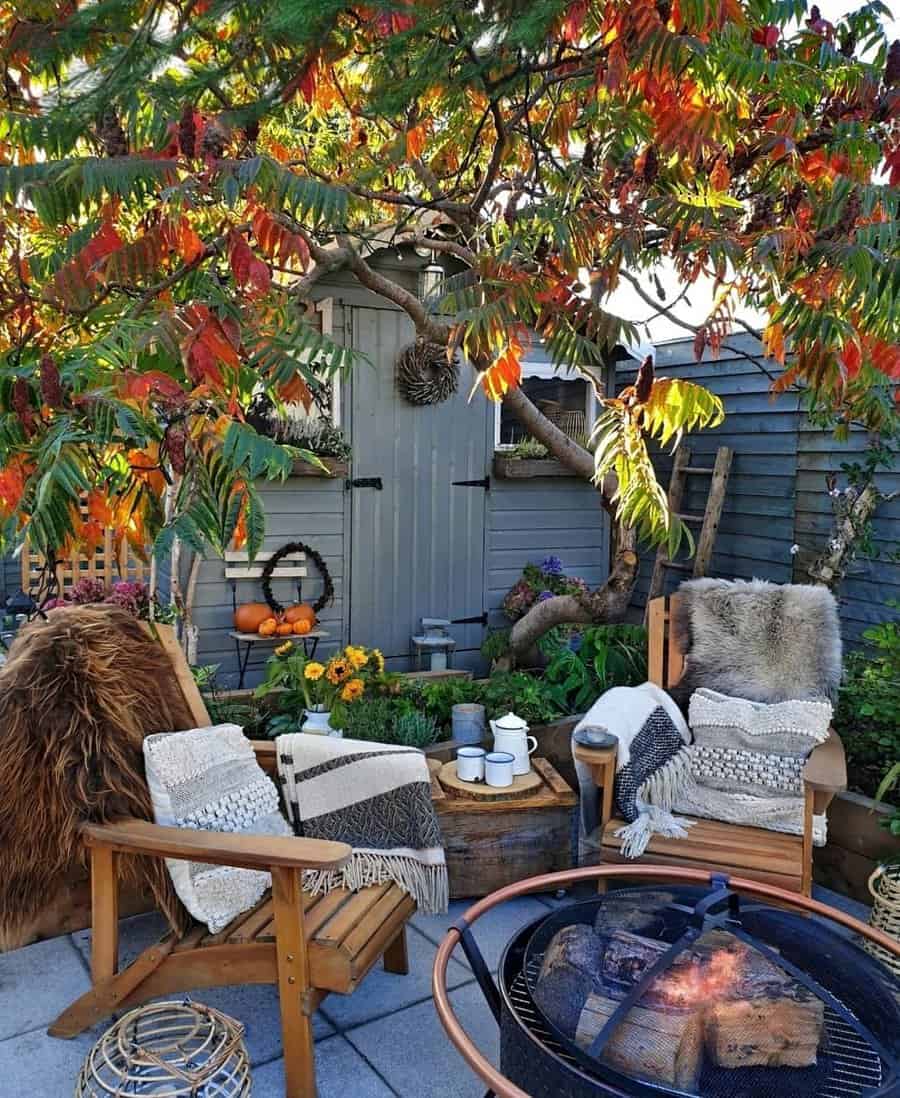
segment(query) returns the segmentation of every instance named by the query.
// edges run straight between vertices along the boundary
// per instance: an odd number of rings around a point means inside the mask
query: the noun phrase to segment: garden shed
[[[422,617],[446,619],[456,647],[451,659],[453,668],[483,667],[479,651],[486,624],[501,624],[500,603],[526,563],[552,555],[561,557],[567,571],[596,586],[607,576],[609,555],[609,522],[590,486],[551,461],[519,462],[512,477],[507,463],[494,460],[495,449],[512,446],[519,438],[515,422],[478,390],[469,400],[473,372],[462,366],[456,392],[441,404],[413,405],[398,393],[395,377],[396,356],[414,337],[408,316],[348,278],[319,283],[318,313],[335,339],[365,354],[372,364],[358,363],[333,394],[330,413],[353,451],[348,462],[329,461],[333,476],[319,475],[305,463],[285,482],[260,484],[268,524],[264,550],[270,552],[291,541],[302,541],[321,554],[334,584],[334,602],[320,614],[323,652],[349,642],[382,648],[391,670],[411,667],[411,636],[420,632]],[[222,560],[210,558],[200,567],[195,602],[199,663],[220,665],[218,680],[223,686],[236,683],[238,664],[231,630],[233,593]],[[558,376],[536,342],[523,363],[524,386],[534,400],[553,402],[577,429],[592,421],[594,394],[588,383],[574,376]],[[381,253],[381,264],[391,278],[408,278],[411,288],[428,273],[423,259],[407,248]],[[270,646],[258,645],[249,658],[247,684],[255,683]],[[315,565],[308,562],[309,578],[303,581],[303,598],[316,599],[323,589]],[[238,583],[237,601],[257,601],[262,597],[258,580]],[[277,598],[292,598],[290,580],[280,580],[273,589]]]

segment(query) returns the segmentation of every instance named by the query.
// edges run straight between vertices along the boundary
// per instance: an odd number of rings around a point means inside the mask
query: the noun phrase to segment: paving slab
[[[332,994],[323,1002],[322,1013],[340,1029],[358,1025],[431,998],[431,975],[437,948],[435,944],[412,927],[407,927],[407,936],[410,970],[406,976],[386,972],[380,962],[376,964],[357,990],[349,996]],[[452,961],[448,973],[448,986],[455,987],[473,978],[468,966]]]
[[[6,1098],[71,1098],[82,1063],[99,1034],[91,1031],[69,1042],[48,1037],[42,1028],[0,1042],[0,1093]],[[5,1012],[0,1011],[0,1016],[5,1017]]]
[[[90,981],[84,962],[67,935],[33,944],[14,951],[0,954],[0,1040],[48,1025],[73,1001],[89,989]]]
[[[513,934],[525,924],[550,913],[550,908],[542,899],[530,896],[516,898],[489,911],[477,921],[473,928],[473,935],[492,972],[496,970],[503,950]],[[411,924],[438,945],[449,928],[473,903],[469,900],[460,900],[451,902],[448,916],[427,916],[416,913]],[[461,949],[457,947],[453,957],[461,963],[468,964]]]
[[[487,1086],[471,1070],[447,1038],[432,1002],[429,1001],[348,1032],[346,1037],[367,1059],[402,1098],[483,1098]],[[460,1022],[486,1057],[497,1065],[499,1058],[499,1036],[496,1023],[476,984],[469,984],[449,994]]]
[[[334,1036],[316,1045],[316,1073],[319,1098],[396,1098],[396,1094],[378,1075],[353,1046],[341,1036]],[[284,1098],[284,1075],[283,1060],[279,1059],[253,1070],[253,1098]]]

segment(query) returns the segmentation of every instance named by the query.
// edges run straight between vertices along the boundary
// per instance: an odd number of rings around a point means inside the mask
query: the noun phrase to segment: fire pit
[[[873,940],[871,928],[812,900],[761,883],[712,876],[699,871],[646,866],[581,869],[530,880],[497,892],[472,907],[443,941],[435,966],[435,1000],[442,1023],[468,1062],[500,1098],[590,1098],[613,1095],[689,1095],[698,1098],[855,1098],[900,1098],[900,980],[835,928],[838,922]],[[632,877],[640,885],[571,904],[521,929],[506,946],[494,984],[470,928],[485,911],[513,896],[609,875]],[[460,941],[501,1030],[501,1073],[479,1054],[453,1015],[444,981],[447,959]]]

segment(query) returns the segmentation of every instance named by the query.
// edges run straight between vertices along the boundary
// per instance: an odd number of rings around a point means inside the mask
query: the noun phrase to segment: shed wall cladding
[[[808,581],[804,568],[827,539],[830,528],[830,502],[824,486],[824,474],[857,457],[865,448],[865,432],[855,432],[846,446],[836,442],[831,432],[812,426],[800,408],[798,393],[791,392],[772,398],[769,377],[752,362],[724,348],[716,361],[707,353],[699,363],[694,360],[691,340],[678,341],[657,347],[657,372],[702,383],[723,399],[727,417],[720,428],[691,435],[685,442],[692,450],[692,464],[712,466],[717,446],[727,445],[735,452],[710,574],[730,578],[761,578],[780,583]],[[845,642],[859,645],[862,630],[887,616],[883,600],[898,595],[900,567],[884,559],[892,546],[897,548],[900,500],[881,508],[874,524],[880,559],[858,561],[839,594]],[[685,512],[703,512],[710,480],[704,477],[689,477]],[[759,342],[748,335],[729,337],[728,344],[758,359],[775,376],[781,367],[763,358]],[[644,551],[633,607],[643,608],[655,553]],[[663,484],[668,484],[672,455],[657,452],[654,461]],[[618,388],[633,381],[637,365],[618,368]],[[884,491],[896,490],[900,478],[895,474],[879,478]],[[683,576],[670,571],[668,589],[674,588]],[[798,543],[804,552],[792,557],[791,547]]]
[[[311,477],[293,477],[283,483],[263,483],[259,486],[266,513],[266,535],[263,550],[273,551],[289,541],[298,540],[309,544],[322,554],[334,583],[335,601],[320,614],[320,626],[332,636],[320,643],[319,653],[327,654],[342,642],[344,610],[344,501],[343,480]],[[236,686],[237,666],[234,643],[228,636],[233,615],[231,582],[224,579],[224,563],[218,559],[208,559],[201,566],[195,604],[195,620],[199,630],[198,663],[220,665],[219,681],[222,686]],[[248,667],[247,684],[254,685],[260,680],[260,669],[273,646],[260,644],[254,646]],[[308,577],[302,581],[304,600],[313,601],[321,594],[322,584],[315,565],[307,560]],[[238,581],[236,592],[238,602],[263,601],[259,580]],[[296,596],[294,581],[284,579],[273,582],[273,594],[282,602],[294,601]]]
[[[550,554],[560,557],[567,573],[582,576],[591,587],[601,584],[608,574],[609,550],[609,524],[592,488],[576,478],[539,478],[516,481],[492,477],[489,497],[485,589],[485,607],[489,613],[489,625],[496,627],[509,626],[499,606],[527,563],[539,563]]]

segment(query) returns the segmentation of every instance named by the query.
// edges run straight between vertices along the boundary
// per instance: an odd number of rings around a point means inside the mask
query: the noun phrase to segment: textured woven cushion
[[[156,821],[159,825],[224,832],[288,836],[293,833],[281,814],[276,786],[257,763],[252,746],[239,726],[228,724],[186,731],[151,735],[144,740],[145,769]],[[177,894],[191,915],[217,933],[238,915],[256,905],[272,882],[267,872],[172,859],[165,860]]]

